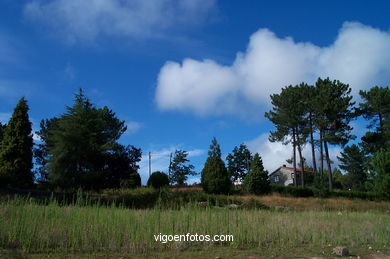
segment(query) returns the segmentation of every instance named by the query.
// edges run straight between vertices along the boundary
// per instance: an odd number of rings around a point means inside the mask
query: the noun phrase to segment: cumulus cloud
[[[280,38],[268,29],[261,29],[254,33],[250,38],[248,47],[244,53],[238,52],[232,65],[226,66],[220,65],[215,61],[207,59],[200,61],[188,58],[184,59],[182,63],[168,61],[161,69],[158,76],[155,97],[158,107],[163,110],[179,110],[190,111],[200,115],[220,114],[251,115],[253,111],[260,112],[259,107],[265,109],[270,102],[269,98],[270,94],[279,92],[281,88],[287,85],[305,82],[313,84],[318,77],[328,77],[350,84],[356,97],[359,89],[367,89],[374,85],[388,84],[390,77],[390,33],[355,22],[345,22],[341,28],[334,42],[329,46],[323,47],[317,46],[309,42],[295,42],[292,37]]]
[[[265,169],[270,173],[272,172],[282,165],[287,164],[286,160],[293,156],[292,145],[284,145],[280,142],[270,142],[268,139],[268,133],[265,133],[252,140],[247,141],[246,144],[249,150],[253,153],[259,153],[262,158]],[[329,151],[330,159],[334,162],[333,167],[338,166],[339,162],[337,158],[340,154],[341,149],[337,147],[329,147]],[[311,146],[306,145],[303,150],[302,154],[305,159],[309,165],[312,165]],[[316,151],[316,160],[318,160],[320,152]],[[297,155],[297,161],[299,161],[298,154]],[[324,166],[326,169],[326,164],[324,161]],[[319,160],[316,165],[319,166]]]
[[[68,43],[73,43],[79,41],[88,42],[92,42],[101,36],[114,36],[138,38],[162,37],[167,30],[185,25],[191,25],[200,23],[205,20],[208,16],[216,7],[216,0],[108,0],[91,0],[87,1],[77,0],[52,0],[48,1],[34,0],[24,6],[24,16],[33,21],[44,24],[53,29],[56,34],[60,32]]]

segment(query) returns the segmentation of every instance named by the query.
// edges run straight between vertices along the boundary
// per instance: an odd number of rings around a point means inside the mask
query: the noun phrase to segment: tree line
[[[362,101],[357,107],[352,100],[351,87],[339,81],[319,78],[315,85],[301,84],[282,88],[280,93],[270,96],[273,108],[264,114],[275,126],[275,130],[270,132],[269,140],[292,144],[292,162],[296,175],[298,165],[303,173],[308,169],[314,171],[314,185],[319,188],[346,188],[381,192],[390,186],[389,150],[390,144],[389,128],[390,100],[390,92],[388,87],[374,87],[367,91],[359,91]],[[138,171],[142,153],[141,149],[131,145],[121,145],[118,140],[126,130],[125,121],[119,119],[114,112],[107,107],[95,107],[80,88],[71,106],[67,106],[64,113],[56,117],[42,120],[36,134],[41,140],[34,146],[32,130],[28,115],[29,108],[25,98],[20,99],[8,123],[0,126],[0,187],[31,188],[37,185],[46,189],[73,189],[78,188],[99,190],[105,188],[133,188],[141,185],[141,179]],[[232,190],[232,183],[242,183],[247,192],[258,193],[266,193],[270,191],[268,173],[264,168],[260,154],[252,154],[243,143],[234,148],[226,158],[226,163],[222,160],[220,147],[214,137],[211,144],[207,159],[201,172],[201,185],[207,193],[227,193]],[[183,150],[176,150],[168,169],[169,173],[154,172],[147,184],[158,188],[164,185],[184,185],[189,177],[195,175],[194,166],[189,163],[188,152]],[[368,130],[359,143],[347,146],[348,142],[353,139],[351,121],[360,116],[369,121]],[[339,158],[341,167],[347,174],[342,174],[333,167],[329,152],[329,145],[340,145],[344,147]],[[308,143],[311,148],[312,164],[308,166],[302,153],[303,149]],[[307,175],[303,174],[299,183],[295,181],[294,186],[304,186],[313,182]]]
[[[280,93],[271,95],[272,109],[264,114],[275,125],[275,130],[270,132],[269,140],[273,142],[277,141],[286,144],[292,143],[292,161],[295,173],[299,173],[296,169],[298,164],[303,173],[305,169],[305,160],[302,154],[303,147],[307,144],[311,146],[312,165],[310,169],[316,172],[317,183],[319,188],[327,187],[329,191],[333,190],[335,177],[332,176],[332,163],[329,153],[329,145],[339,145],[344,148],[339,158],[340,168],[346,171],[345,175],[338,174],[337,179],[340,186],[340,178],[344,178],[345,186],[357,190],[374,190],[385,192],[386,188],[390,190],[390,158],[389,154],[390,148],[390,92],[388,87],[373,87],[368,91],[359,91],[362,102],[357,106],[352,100],[351,89],[348,85],[337,80],[323,79],[319,78],[313,86],[303,83],[294,86],[290,85],[282,88]],[[348,142],[356,138],[352,133],[351,121],[361,116],[369,121],[368,131],[361,139],[360,143],[347,146]],[[295,181],[294,185],[305,186],[304,174],[301,174],[300,183]],[[327,170],[323,167],[326,161]],[[316,164],[319,158],[319,168]],[[328,176],[325,182],[325,172]],[[300,159],[297,164],[297,155]]]

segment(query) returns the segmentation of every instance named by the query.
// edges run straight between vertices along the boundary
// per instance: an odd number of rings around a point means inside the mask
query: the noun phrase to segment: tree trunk
[[[298,130],[296,130],[297,134],[297,146],[300,160],[301,166],[301,174],[300,172],[301,180],[301,186],[304,187],[304,162],[303,160],[301,147],[299,137]]]
[[[322,129],[320,129],[320,163],[321,173],[321,177],[323,177],[324,173],[323,168],[324,170],[323,157],[323,142],[322,133]]]
[[[293,128],[293,163],[294,173],[294,177],[293,182],[294,180],[294,186],[297,186],[297,180],[296,182],[297,177],[296,166],[296,142],[295,131]]]
[[[328,172],[329,170],[328,175],[329,191],[332,191],[332,173],[330,160],[329,155],[327,143],[328,142],[324,141],[324,144],[326,156],[328,170]]]
[[[310,133],[310,141],[311,145],[312,157],[313,168],[314,172],[317,172],[316,158],[315,155],[315,148],[314,143],[313,130],[312,115],[310,111],[309,116]]]

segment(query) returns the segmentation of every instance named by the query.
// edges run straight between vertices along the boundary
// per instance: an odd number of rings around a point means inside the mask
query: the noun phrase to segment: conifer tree
[[[307,130],[305,129],[306,121],[304,104],[301,91],[299,86],[291,86],[291,85],[282,89],[281,93],[271,95],[271,99],[273,106],[272,110],[264,114],[275,126],[277,130],[271,131],[269,139],[272,142],[278,141],[286,145],[286,144],[291,143],[293,148],[293,160],[294,174],[297,176],[297,170],[296,153],[297,149],[301,161],[300,165],[303,173],[304,171],[304,166],[302,152],[302,146],[306,143],[307,135]],[[303,174],[300,174],[301,183],[302,187],[304,184],[304,178]],[[294,177],[294,185],[298,186],[297,177]]]
[[[245,144],[240,144],[240,146],[234,148],[231,154],[228,154],[226,158],[228,166],[227,167],[229,175],[232,181],[241,180],[243,180],[248,172],[250,167],[250,163],[252,159],[252,155],[251,153]]]
[[[196,172],[193,171],[194,167],[192,164],[186,164],[190,161],[187,159],[188,153],[189,152],[182,150],[175,150],[175,151],[170,168],[170,182],[173,184],[183,185],[186,181],[188,177],[188,175],[196,175]]]
[[[64,189],[81,187],[86,189],[117,188],[121,186],[125,180],[129,179],[131,174],[135,173],[138,168],[136,163],[140,160],[141,150],[133,147],[120,145],[117,141],[126,130],[125,122],[118,119],[113,111],[107,107],[99,108],[95,107],[80,89],[79,93],[75,95],[74,105],[67,107],[67,112],[58,117],[41,124],[42,128],[40,134],[44,143],[41,147],[41,154],[43,158],[43,167],[48,173],[49,181]]]
[[[341,161],[339,167],[347,172],[348,172],[349,181],[352,189],[362,191],[366,190],[365,189],[364,185],[367,178],[366,167],[366,158],[364,154],[357,145],[354,144],[350,146],[346,146],[342,152],[340,157],[336,157]]]
[[[0,158],[0,177],[3,182],[3,185],[10,187],[21,188],[31,188],[33,185],[34,176],[31,170],[33,166],[32,157],[32,153],[33,141],[31,124],[28,113],[29,108],[26,100],[23,96],[19,101],[15,108],[13,113],[4,131],[1,143]]]
[[[267,171],[264,171],[262,160],[258,153],[256,153],[253,158],[251,162],[250,169],[249,173],[246,176],[244,182],[244,186],[247,192],[257,194],[265,194],[270,192],[270,182],[268,178],[268,174]]]
[[[320,156],[321,162],[321,170],[323,173],[323,156],[322,147],[324,148],[325,152],[326,161],[328,169],[328,188],[330,192],[332,189],[332,183],[333,179],[332,174],[331,163],[328,146],[329,144],[336,145],[340,145],[344,146],[349,140],[355,137],[351,135],[352,127],[348,124],[355,116],[353,109],[354,102],[352,102],[351,89],[348,84],[345,84],[337,80],[332,81],[328,78],[324,79],[319,78],[316,83],[316,87],[317,93],[314,100],[315,112],[314,122],[319,131],[320,137],[321,152]]]
[[[359,104],[359,114],[363,115],[365,119],[371,121],[367,128],[370,129],[361,139],[362,140],[361,145],[366,154],[373,154],[382,148],[388,150],[390,150],[389,140],[390,130],[388,126],[386,126],[389,122],[388,123],[390,112],[390,91],[389,87],[380,87],[376,86],[367,91],[360,91],[359,93],[363,100],[363,102]]]
[[[205,192],[210,193],[221,194],[225,194],[229,192],[231,187],[231,182],[226,168],[224,163],[221,158],[221,152],[220,147],[215,138],[213,138],[208,155],[208,156],[201,174],[201,183],[203,188]]]

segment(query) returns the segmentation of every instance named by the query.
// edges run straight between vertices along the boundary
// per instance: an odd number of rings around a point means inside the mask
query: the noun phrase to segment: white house
[[[294,178],[297,177],[297,182],[299,186],[300,180],[300,174],[303,170],[296,168],[297,176],[294,175],[294,168],[283,165],[270,174],[269,175],[270,182],[271,184],[289,186],[293,186],[294,184]],[[313,171],[308,170],[304,170],[305,172],[314,173]]]

